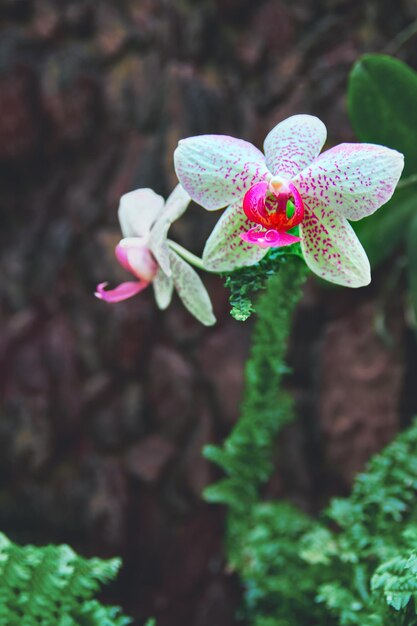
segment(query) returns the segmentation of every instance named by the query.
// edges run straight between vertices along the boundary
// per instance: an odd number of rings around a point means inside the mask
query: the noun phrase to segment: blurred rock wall
[[[344,104],[348,69],[363,51],[395,50],[395,36],[417,17],[414,0],[295,0],[73,0],[1,0],[0,5],[0,111],[1,303],[0,528],[22,542],[66,541],[85,554],[122,555],[126,566],[110,597],[141,619],[151,614],[158,616],[158,626],[225,626],[231,624],[239,596],[237,582],[226,572],[222,547],[224,512],[201,502],[201,490],[219,475],[200,455],[206,442],[223,440],[236,419],[242,390],[242,368],[249,346],[251,323],[239,324],[228,317],[227,295],[218,279],[207,277],[219,322],[212,330],[200,327],[176,301],[166,314],[157,311],[150,292],[113,307],[93,298],[94,286],[105,279],[115,283],[124,277],[112,254],[119,235],[116,211],[121,193],[146,185],[166,195],[175,184],[171,153],[180,137],[209,132],[234,134],[260,145],[267,131],[282,118],[301,111],[319,115],[327,123],[331,145],[352,138]],[[324,289],[311,280],[296,320],[289,356],[294,372],[288,382],[296,397],[301,419],[283,434],[285,445],[277,456],[277,472],[267,489],[271,497],[285,496],[314,513],[334,493],[346,493],[352,478],[371,454],[389,440],[417,406],[410,372],[417,359],[404,321],[401,284],[384,290],[384,270],[369,289],[354,293]],[[176,238],[199,253],[216,217],[194,206],[173,229]],[[417,67],[417,38],[404,43],[398,55]],[[375,321],[382,319],[385,332],[377,334]]]

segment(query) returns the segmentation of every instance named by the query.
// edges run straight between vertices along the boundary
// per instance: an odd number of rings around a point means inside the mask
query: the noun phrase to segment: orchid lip
[[[240,234],[240,238],[248,243],[256,245],[262,248],[281,247],[290,245],[300,241],[299,237],[290,234],[284,231],[279,231],[272,229],[265,231],[261,230],[257,226],[248,231]]]
[[[107,289],[108,282],[104,282],[97,285],[95,295],[98,299],[103,300],[109,303],[117,303],[128,299],[136,295],[148,286],[149,283],[145,281],[129,281],[120,284],[113,289]]]
[[[270,229],[265,234],[265,238],[266,242],[271,243],[275,242],[277,239],[277,231]]]
[[[267,231],[273,231],[286,232],[301,223],[304,218],[304,205],[300,194],[294,184],[278,177],[275,177],[268,182],[259,182],[252,186],[246,193],[243,200],[243,210],[250,221],[260,225]],[[291,218],[287,214],[287,207],[289,199],[293,201],[295,209]]]

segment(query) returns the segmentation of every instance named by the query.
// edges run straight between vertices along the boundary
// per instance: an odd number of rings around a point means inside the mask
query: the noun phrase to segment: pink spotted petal
[[[316,198],[350,220],[358,220],[371,214],[391,198],[402,172],[404,163],[404,158],[402,154],[394,150],[373,144],[341,144],[321,154],[307,169],[305,169],[293,180],[303,199]]]
[[[266,166],[264,156],[256,147],[245,141],[222,135],[204,135],[181,140],[174,154],[175,169],[180,183],[189,194],[192,199],[208,210],[215,210],[226,206],[243,197],[246,191],[253,185],[271,176]]]
[[[144,281],[131,281],[122,283],[115,288],[107,290],[106,288],[108,284],[107,282],[100,283],[96,289],[95,295],[96,297],[109,303],[115,303],[123,301],[136,295],[148,286],[149,283]]]
[[[239,235],[246,242],[262,248],[280,247],[287,246],[300,241],[300,238],[285,232],[278,231],[274,229],[264,230],[260,230],[256,227],[246,232]]]
[[[141,188],[123,195],[120,200],[118,215],[121,228],[124,237],[146,237],[149,233],[150,229],[161,213],[164,207],[164,199],[150,188]]]
[[[305,206],[306,211],[303,222],[300,226],[301,246],[306,263],[312,271],[325,280],[347,287],[361,287],[367,285],[371,281],[369,260],[358,238],[347,220],[336,211],[327,207],[317,200],[311,199]]]
[[[204,325],[209,326],[213,325],[216,321],[213,311],[211,301],[208,293],[203,283],[198,275],[193,268],[176,253],[170,249],[170,260],[172,271],[172,279],[177,292],[184,305],[190,313]]]
[[[242,208],[241,200],[226,209],[218,221],[206,243],[203,253],[203,261],[206,268],[212,271],[219,272],[233,271],[240,267],[249,266],[254,264],[261,260],[267,251],[259,247],[246,242],[240,236],[241,233],[250,229],[253,224],[246,216]]]
[[[155,298],[158,308],[164,310],[168,307],[171,302],[174,284],[173,281],[172,276],[167,276],[161,268],[156,275],[152,283],[154,291]]]
[[[308,115],[293,115],[274,127],[266,137],[264,144],[267,165],[270,171],[275,175],[290,179],[309,165],[317,156],[325,143],[327,134],[325,125],[316,117]]]

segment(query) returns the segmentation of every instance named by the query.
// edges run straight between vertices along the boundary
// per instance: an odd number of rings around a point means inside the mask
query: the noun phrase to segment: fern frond
[[[30,545],[20,546],[10,541],[4,534],[0,533],[0,625],[17,626],[125,626],[131,622],[130,618],[122,615],[119,607],[105,607],[92,597],[103,585],[115,577],[120,567],[120,559],[102,560],[97,558],[86,559],[78,555],[67,545],[38,547]]]
[[[382,593],[388,605],[399,611],[407,606],[412,599],[416,602],[417,596],[417,552],[413,551],[404,557],[398,556],[379,566],[372,578],[371,585],[373,591]]]
[[[332,614],[337,615],[341,624],[360,626],[367,624],[378,626],[388,624],[403,626],[414,626],[417,622],[414,607],[414,600],[417,596],[417,529],[415,521],[417,517],[417,460],[415,454],[417,447],[417,420],[409,429],[401,434],[379,454],[372,458],[365,471],[357,477],[350,498],[334,499],[323,519],[332,525],[337,524],[339,531],[333,533],[323,552],[328,564],[327,582],[319,587],[318,600],[324,602]],[[304,547],[300,554],[310,563],[314,563],[314,551],[309,553]],[[305,536],[302,541],[303,547],[311,540],[312,534]]]

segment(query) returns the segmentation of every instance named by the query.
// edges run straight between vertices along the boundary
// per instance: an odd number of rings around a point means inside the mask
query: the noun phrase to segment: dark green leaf
[[[417,320],[417,214],[410,224],[407,240],[408,273],[409,286],[411,303],[414,311],[414,319]]]
[[[348,95],[348,103],[351,122],[359,140],[366,142],[381,144],[398,150],[405,155],[404,177],[417,173],[417,143],[416,139],[417,127],[417,73],[402,62],[387,55],[370,54],[362,57],[355,65],[350,76]]]
[[[410,222],[417,214],[417,178],[412,177],[398,188],[391,200],[371,216],[353,225],[370,259],[371,265],[375,266],[389,257],[405,238],[410,226]]]

